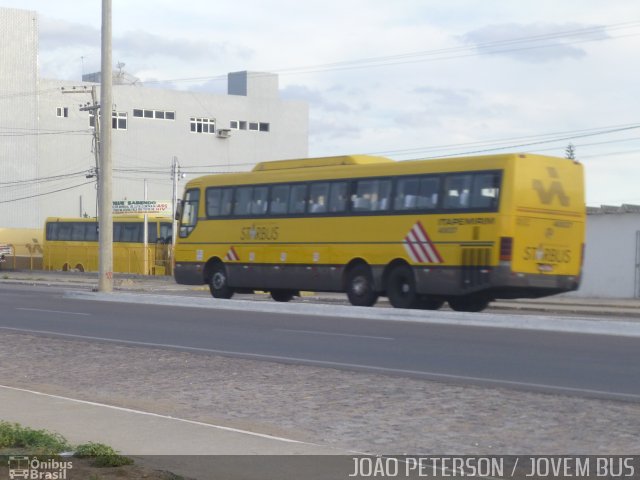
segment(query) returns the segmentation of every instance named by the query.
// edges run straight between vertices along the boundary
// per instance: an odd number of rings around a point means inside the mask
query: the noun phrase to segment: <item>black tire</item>
[[[364,306],[368,307],[374,305],[378,299],[378,294],[374,288],[373,277],[369,266],[361,264],[350,269],[347,274],[346,285],[346,290],[348,298],[351,304],[355,306]]]
[[[420,308],[421,299],[416,290],[416,284],[414,272],[408,265],[398,265],[390,272],[387,282],[387,295],[392,306],[396,308],[402,308],[406,309],[413,308]]]
[[[428,295],[422,295],[419,299],[418,308],[426,310],[438,310],[444,305],[445,301],[442,299],[437,297],[433,297]]]
[[[270,295],[274,301],[279,302],[288,302],[292,300],[298,293],[297,291],[291,290],[279,289],[281,290],[271,290]]]
[[[223,263],[218,263],[213,267],[209,284],[210,292],[214,298],[223,299],[229,299],[234,295],[234,290],[227,284],[227,277],[226,268]]]
[[[487,308],[490,302],[490,301],[486,296],[480,295],[466,295],[468,296],[453,297],[449,298],[448,301],[449,305],[453,310],[463,312],[480,312]]]

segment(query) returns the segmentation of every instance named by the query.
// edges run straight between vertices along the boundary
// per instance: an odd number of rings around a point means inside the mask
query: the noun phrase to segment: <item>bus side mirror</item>
[[[181,215],[183,207],[183,201],[180,199],[178,199],[176,205],[176,210],[174,214],[174,216],[175,220],[180,221],[181,219]]]

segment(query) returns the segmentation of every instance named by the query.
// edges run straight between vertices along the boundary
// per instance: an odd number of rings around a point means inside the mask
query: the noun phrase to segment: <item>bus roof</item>
[[[393,160],[383,157],[364,155],[348,155],[344,156],[340,156],[316,158],[296,159],[262,162],[258,163],[253,169],[254,172],[263,171],[308,168],[347,165],[367,165],[393,162]]]
[[[525,162],[545,159],[566,160],[561,158],[525,153],[506,153],[491,155],[396,161],[383,157],[364,155],[355,155],[260,162],[251,171],[204,175],[189,180],[186,189],[207,185],[236,185],[248,183],[269,183],[296,180],[302,181],[326,178],[348,178],[353,175],[377,176],[422,173],[434,173],[452,171],[466,171],[502,168],[511,162]]]

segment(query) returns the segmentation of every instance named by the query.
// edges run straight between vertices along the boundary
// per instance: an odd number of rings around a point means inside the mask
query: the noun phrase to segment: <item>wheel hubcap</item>
[[[214,274],[213,279],[213,284],[214,288],[219,289],[223,288],[225,285],[226,280],[224,274],[218,272]]]
[[[352,290],[356,295],[361,296],[365,294],[367,290],[367,284],[366,280],[362,277],[356,277],[352,283]]]

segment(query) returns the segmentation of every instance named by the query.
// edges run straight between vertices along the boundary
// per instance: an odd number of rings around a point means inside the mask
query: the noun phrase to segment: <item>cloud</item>
[[[457,90],[439,87],[421,86],[414,89],[413,92],[417,98],[421,98],[429,102],[432,106],[443,107],[449,110],[462,111],[468,108],[471,102],[473,96],[478,94],[468,90]]]
[[[483,54],[491,54],[507,56],[524,62],[535,63],[547,62],[567,58],[577,59],[586,56],[586,50],[576,45],[588,41],[599,41],[610,38],[606,31],[605,27],[572,23],[557,24],[545,23],[525,24],[508,23],[489,25],[469,32],[461,37],[465,43],[475,45],[478,51]]]
[[[334,100],[329,100],[321,91],[312,89],[308,87],[300,85],[290,85],[281,90],[281,98],[288,100],[301,100],[309,103],[311,110],[320,110],[331,113],[339,113],[346,114],[350,113],[354,110],[345,102]]]
[[[141,57],[160,56],[178,59],[182,61],[205,60],[214,60],[229,56],[249,57],[251,53],[250,49],[233,47],[223,42],[217,42],[209,40],[192,40],[184,38],[171,38],[166,36],[153,34],[141,31],[127,32],[123,36],[114,37],[113,45],[114,49],[135,57]]]
[[[42,15],[39,19],[39,48],[42,50],[53,50],[72,47],[83,47],[100,48],[101,36],[99,29],[93,27],[51,18]]]

